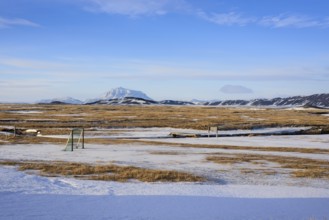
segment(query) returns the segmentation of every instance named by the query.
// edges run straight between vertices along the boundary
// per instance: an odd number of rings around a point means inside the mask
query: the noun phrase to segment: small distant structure
[[[41,136],[41,131],[36,129],[25,129],[27,130],[23,131],[23,134],[25,134],[29,136]]]
[[[208,137],[210,137],[211,133],[211,132],[215,132],[216,134],[216,138],[218,138],[218,131],[223,130],[225,127],[225,125],[210,125],[208,128]]]
[[[17,132],[16,126],[0,126],[0,131],[4,133],[6,135],[6,139],[10,137],[10,135],[13,135],[13,137],[16,137],[18,130]]]
[[[218,130],[219,130],[218,126],[209,126],[208,129],[208,139],[210,137],[210,133],[212,132],[216,132],[216,138],[218,138]]]
[[[9,138],[9,135],[13,135],[13,137],[16,137],[17,135],[28,136],[41,136],[41,131],[37,129],[26,129],[18,128],[15,126],[0,126],[0,131],[5,132]]]

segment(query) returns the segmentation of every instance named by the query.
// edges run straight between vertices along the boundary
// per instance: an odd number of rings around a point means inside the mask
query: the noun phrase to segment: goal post
[[[84,129],[82,128],[76,128],[72,129],[68,138],[64,151],[73,151],[74,148],[78,149],[79,148],[85,149],[84,148]]]

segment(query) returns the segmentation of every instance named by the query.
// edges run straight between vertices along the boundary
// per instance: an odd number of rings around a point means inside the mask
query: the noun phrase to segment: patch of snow
[[[329,143],[329,135],[285,135],[281,136],[280,135],[276,136],[262,136],[240,137],[230,137],[208,138],[170,138],[158,140],[159,139],[152,139],[152,141],[166,142],[173,143],[195,144],[212,145],[219,145],[242,146],[267,147],[293,147],[295,148],[328,149]]]
[[[9,113],[26,114],[40,114],[44,112],[40,111],[28,110],[18,110],[16,111],[6,111]]]

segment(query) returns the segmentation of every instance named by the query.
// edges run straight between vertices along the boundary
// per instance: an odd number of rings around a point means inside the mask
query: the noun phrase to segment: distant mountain
[[[154,100],[152,99],[144,93],[140,91],[127,89],[126,88],[118,87],[119,88],[112,89],[104,95],[102,99],[104,100],[117,99],[122,99],[127,97],[142,98],[140,99],[150,100]]]
[[[142,99],[144,98],[128,97],[123,97],[125,98],[117,99],[112,99],[106,100],[106,99],[94,101],[86,104],[92,105],[96,104],[117,105],[147,105],[158,104],[158,102],[152,100]]]
[[[205,103],[205,105],[216,106],[263,106],[280,107],[301,106],[306,106],[321,107],[328,108],[329,106],[329,94],[314,94],[316,95],[304,96],[296,96],[285,98],[263,99],[255,99],[247,101],[245,100],[230,100],[211,102]]]
[[[83,104],[83,102],[77,99],[75,99],[71,97],[63,97],[65,98],[61,98],[47,99],[41,100],[36,103],[40,104]]]
[[[118,104],[117,102],[121,102],[118,100],[122,100],[126,98],[137,98],[145,100],[149,100],[152,101],[153,99],[148,96],[144,93],[140,91],[128,89],[122,87],[118,87],[110,90],[100,97],[92,99],[87,100],[85,103],[85,104],[104,103],[112,103],[111,99],[112,100],[116,100],[115,103]]]
[[[306,107],[329,108],[329,94],[318,94],[307,96],[296,96],[285,98],[262,99],[244,100],[205,101],[199,100],[186,101],[170,100],[155,101],[153,100],[143,92],[134,90],[127,89],[119,87],[109,91],[99,98],[91,99],[85,102],[69,97],[63,98],[59,98],[42,100],[37,103],[50,104],[96,104],[119,105],[188,105],[211,106],[253,106],[276,107],[288,107],[301,106]]]
[[[166,105],[196,105],[192,102],[184,101],[168,100],[165,100],[158,102],[159,104]]]

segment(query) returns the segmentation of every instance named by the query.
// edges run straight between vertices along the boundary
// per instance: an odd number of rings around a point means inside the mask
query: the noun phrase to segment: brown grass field
[[[114,129],[141,127],[145,128],[154,127],[164,127],[197,129],[206,131],[210,125],[220,126],[221,130],[258,128],[265,127],[308,126],[312,127],[311,134],[329,134],[329,118],[322,114],[329,114],[329,110],[317,109],[292,110],[282,109],[230,108],[218,107],[176,106],[119,106],[97,105],[38,105],[0,104],[0,129],[7,126],[14,126],[18,129],[39,129],[43,135],[68,135],[71,129],[77,127],[83,127],[87,132],[92,131],[96,128],[116,128]],[[202,177],[195,176],[191,174],[165,170],[152,170],[134,167],[123,167],[115,165],[97,165],[60,162],[45,163],[41,162],[11,162],[5,161],[0,164],[10,164],[19,166],[19,170],[37,170],[43,175],[51,176],[62,175],[84,179],[105,180],[126,181],[133,179],[147,182],[160,181],[205,181]],[[269,169],[265,164],[276,163],[278,168],[296,178],[314,178],[329,179],[329,163],[325,161],[299,158],[268,155],[258,155],[250,153],[251,154],[239,154],[232,153],[216,155],[206,155],[207,161],[222,164],[236,164],[251,163],[265,166],[259,169],[237,168],[244,174],[262,173],[266,175],[277,175],[279,169]],[[301,148],[241,146],[212,145],[165,143],[164,142],[126,139],[105,139],[92,138],[84,140],[86,144],[98,144],[119,145],[124,144],[155,145],[192,148],[207,148],[227,150],[244,150],[268,152],[283,152],[317,154],[329,154],[329,149]],[[51,143],[64,145],[67,140],[52,138],[21,135],[14,137],[0,136],[0,140],[5,138],[5,142],[0,142],[0,144],[28,144]],[[155,150],[149,154],[173,156],[183,153]]]
[[[41,129],[43,134],[66,134],[69,128],[75,127],[94,128],[92,127],[105,128],[159,127],[185,128],[206,130],[209,125],[220,125],[222,130],[233,129],[245,129],[259,127],[306,126],[310,126],[322,128],[322,132],[329,130],[328,125],[328,117],[323,116],[319,113],[329,113],[329,110],[320,110],[314,109],[304,110],[264,109],[256,110],[253,108],[234,108],[212,107],[182,106],[125,106],[89,105],[12,105],[0,104],[0,125],[9,125],[24,128],[34,128]],[[21,113],[18,111],[35,111],[35,113]]]

